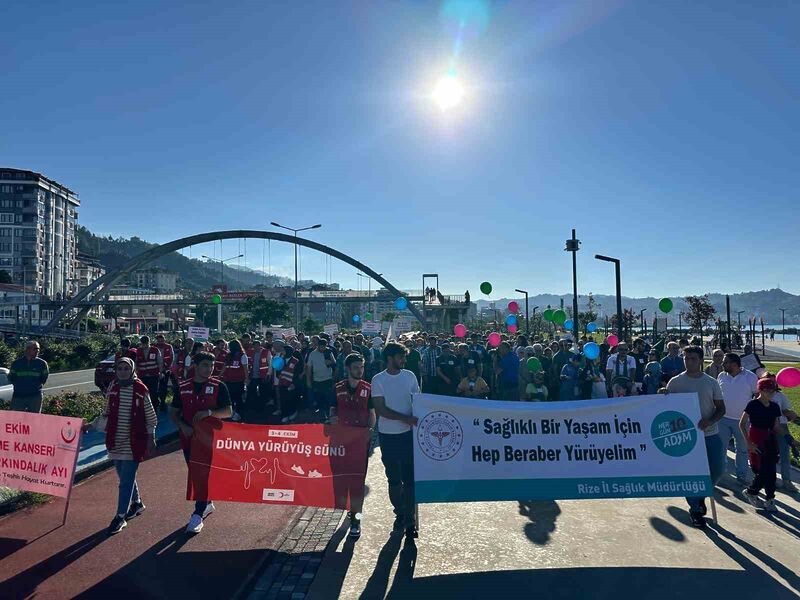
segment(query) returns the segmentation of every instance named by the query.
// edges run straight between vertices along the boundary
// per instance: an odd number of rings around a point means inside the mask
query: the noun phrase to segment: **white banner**
[[[697,394],[641,395],[620,399],[533,403],[466,399],[418,393],[413,399],[413,414],[420,419],[414,431],[414,461],[417,503],[470,501],[678,496],[710,496],[712,491],[703,432],[695,428],[700,416]]]
[[[411,319],[407,317],[397,317],[394,321],[394,333],[398,335],[410,332],[412,330],[412,326]]]
[[[377,334],[381,332],[381,323],[374,321],[363,321],[362,324],[362,328],[361,330],[362,334],[368,334],[373,335]]]
[[[339,332],[339,326],[336,324],[327,324],[329,325],[324,325],[324,332],[329,335],[333,336]]]
[[[188,329],[188,337],[190,337],[195,341],[208,341],[210,333],[209,328],[196,326],[190,326]]]
[[[268,330],[273,332],[273,337],[276,339],[285,339],[291,337],[295,337],[296,335],[295,329],[292,327],[290,328],[273,328]]]

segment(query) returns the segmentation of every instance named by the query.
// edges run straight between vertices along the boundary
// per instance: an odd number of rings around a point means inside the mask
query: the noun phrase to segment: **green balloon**
[[[564,310],[558,309],[553,314],[553,321],[558,325],[564,325],[567,319],[567,315]]]
[[[216,305],[220,304],[222,300],[221,295],[217,294],[214,294],[211,298],[212,303]]]
[[[369,312],[365,314],[365,317],[369,320],[373,319],[372,318],[372,313],[369,313]]]
[[[527,367],[530,372],[535,373],[541,370],[542,366],[540,360],[535,357],[530,357],[526,362]]]
[[[543,316],[544,320],[548,322],[552,322],[554,318],[554,310],[550,308],[549,308],[544,311]]]
[[[659,303],[659,308],[662,312],[666,314],[672,311],[674,306],[673,301],[669,298],[662,298]]]
[[[487,295],[491,294],[493,287],[492,289],[492,284],[488,282],[484,282],[480,284],[480,289],[483,294]]]

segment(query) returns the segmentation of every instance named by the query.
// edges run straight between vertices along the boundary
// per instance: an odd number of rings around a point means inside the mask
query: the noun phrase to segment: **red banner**
[[[187,500],[213,500],[258,503],[272,503],[349,509],[351,498],[362,498],[370,437],[368,429],[334,425],[294,425],[282,426],[242,424],[206,418],[196,429],[192,440]]]

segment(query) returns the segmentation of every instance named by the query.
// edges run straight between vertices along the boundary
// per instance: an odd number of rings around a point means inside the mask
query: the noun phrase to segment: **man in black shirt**
[[[464,343],[458,344],[458,350],[459,366],[461,370],[462,377],[465,377],[469,369],[469,368],[476,367],[477,375],[480,376],[482,369],[482,361],[478,352],[470,350],[468,345]]]
[[[644,370],[648,360],[648,355],[645,349],[645,342],[640,338],[633,339],[633,350],[629,355],[635,360],[636,368],[635,373],[634,388],[635,394],[641,394],[644,377]]]
[[[438,392],[442,395],[455,396],[457,392],[457,387],[461,379],[460,375],[459,358],[454,355],[451,351],[449,342],[442,343],[442,353],[436,360],[438,384]]]

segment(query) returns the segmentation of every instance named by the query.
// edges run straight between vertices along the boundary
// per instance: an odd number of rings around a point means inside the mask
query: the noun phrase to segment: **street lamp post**
[[[623,334],[623,316],[622,311],[621,288],[620,259],[618,259],[598,254],[594,257],[599,260],[614,263],[615,267],[616,285],[616,299],[617,325],[617,334],[621,342],[624,339]]]
[[[578,309],[577,275],[576,259],[577,253],[580,248],[580,242],[576,237],[576,230],[572,228],[572,237],[566,241],[565,251],[572,252],[572,258],[573,292],[573,330],[575,338],[576,345],[578,341],[578,332],[580,331],[580,327]]]
[[[291,228],[272,221],[270,225],[293,232],[295,237],[294,252],[295,288],[295,314],[294,325],[297,331],[299,328],[299,322],[298,279],[298,254],[297,233],[303,231],[321,228],[322,224],[316,224],[312,226],[301,228]]]
[[[539,307],[537,306],[535,306],[532,311],[533,318],[534,322],[534,324],[536,323],[535,316],[535,314],[537,310]],[[538,331],[538,329],[535,330]]]
[[[644,308],[646,309],[641,309],[640,314],[641,325],[643,332],[645,336],[647,335],[646,322],[644,318],[644,313],[648,309]]]
[[[785,340],[785,313],[787,309],[785,308],[781,308],[779,309],[782,313],[782,340],[786,341]]]
[[[528,306],[529,300],[529,296],[528,292],[520,289],[515,289],[516,292],[524,294],[525,298],[525,308],[526,308],[525,312],[526,318],[526,334],[530,335],[530,329],[529,310]]]
[[[227,262],[244,256],[244,254],[238,254],[240,255],[233,256],[226,259],[217,259],[204,255],[201,256],[211,262],[216,262],[220,264],[220,285],[224,286],[224,264]],[[218,331],[222,333],[222,303],[220,302],[217,306],[217,319]]]

